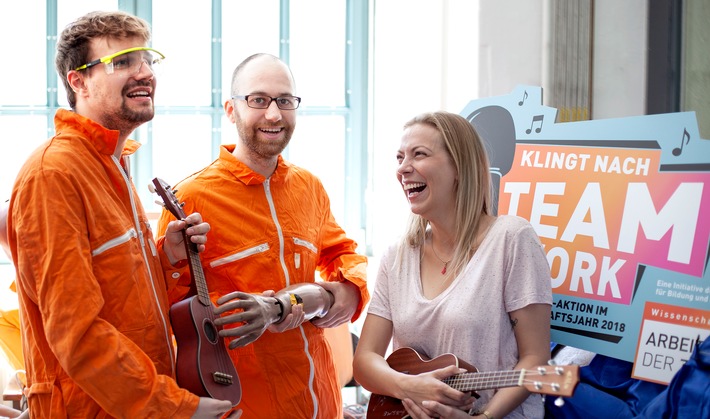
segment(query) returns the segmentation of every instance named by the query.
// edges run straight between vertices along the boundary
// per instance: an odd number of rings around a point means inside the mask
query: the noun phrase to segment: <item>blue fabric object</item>
[[[653,399],[637,418],[641,419],[692,418],[710,418],[710,339],[706,338],[701,344],[696,347],[692,356],[674,376],[667,389]]]
[[[618,419],[627,419],[635,418],[653,399],[664,391],[667,386],[631,378],[633,363],[601,355],[596,355],[588,366],[580,368],[580,381],[572,397],[564,399],[564,404],[559,407],[555,405],[556,398],[549,396],[545,397],[546,418],[555,419],[587,419],[591,418]]]

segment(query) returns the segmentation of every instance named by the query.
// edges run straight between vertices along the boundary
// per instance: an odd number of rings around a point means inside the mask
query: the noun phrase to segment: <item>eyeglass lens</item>
[[[145,64],[154,74],[157,65],[161,61],[159,57],[149,51],[131,51],[133,52],[125,53],[113,58],[110,64],[113,71],[125,73],[131,75],[137,74],[140,70],[142,64]]]
[[[276,102],[278,108],[284,110],[293,110],[298,108],[299,102],[298,98],[291,96],[284,96],[276,98],[272,98],[268,96],[256,95],[247,95],[247,103],[249,107],[260,109],[265,109],[269,107],[272,101]]]

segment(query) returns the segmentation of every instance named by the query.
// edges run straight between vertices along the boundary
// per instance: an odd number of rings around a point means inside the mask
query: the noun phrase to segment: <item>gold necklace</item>
[[[444,275],[446,274],[447,268],[448,263],[453,259],[448,260],[450,261],[445,261],[439,257],[434,248],[433,243],[433,237],[430,243],[432,251],[435,257],[442,263],[443,263],[443,269],[441,270],[441,274]]]

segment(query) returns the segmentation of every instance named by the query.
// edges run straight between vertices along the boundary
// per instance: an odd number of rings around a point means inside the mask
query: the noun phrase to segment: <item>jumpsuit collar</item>
[[[229,145],[223,145],[220,149],[220,159],[227,169],[239,180],[246,185],[254,185],[263,184],[267,179],[262,175],[254,171],[245,164],[237,159],[232,153],[237,145],[231,144]],[[283,159],[282,155],[278,155],[276,169],[268,179],[273,183],[277,183],[283,179],[288,171],[289,164]]]

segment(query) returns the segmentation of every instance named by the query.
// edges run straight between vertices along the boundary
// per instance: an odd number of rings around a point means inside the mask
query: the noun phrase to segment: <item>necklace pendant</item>
[[[442,275],[446,274],[447,268],[447,263],[445,263],[443,268],[441,272]]]

